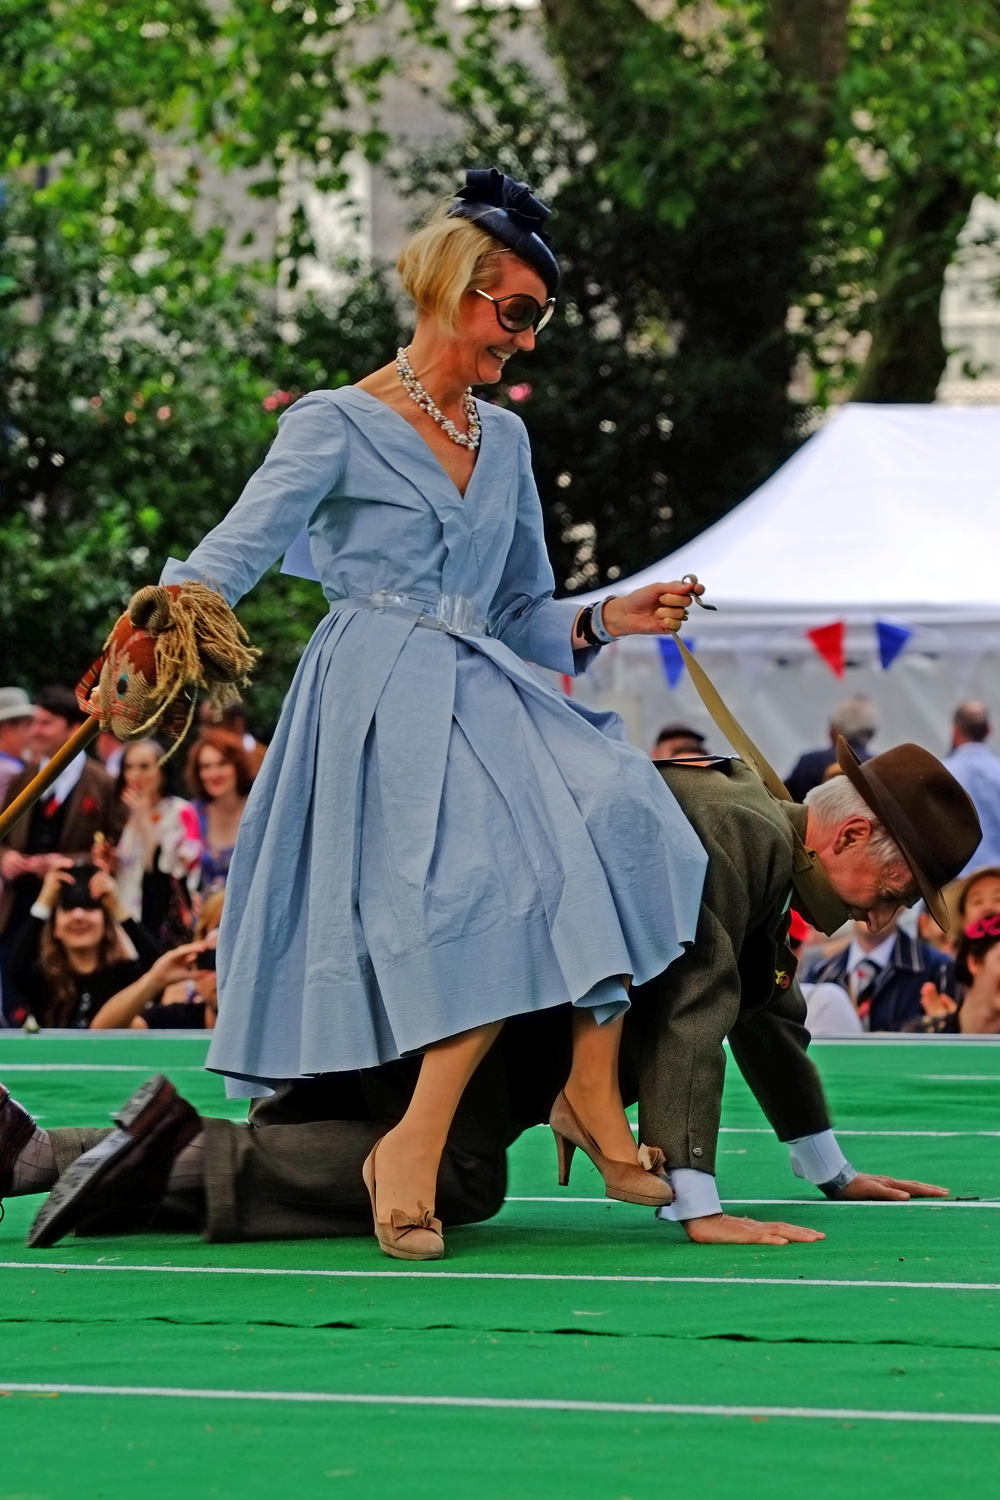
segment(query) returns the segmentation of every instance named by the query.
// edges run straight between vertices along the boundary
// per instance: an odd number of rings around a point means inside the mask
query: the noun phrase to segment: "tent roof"
[[[617,592],[694,572],[706,586],[706,598],[725,609],[726,624],[814,624],[836,617],[859,623],[894,614],[913,624],[1000,620],[1000,406],[847,405],[793,455],[769,480],[716,524],[663,560],[614,586]],[[696,611],[699,633],[723,623],[723,616]]]

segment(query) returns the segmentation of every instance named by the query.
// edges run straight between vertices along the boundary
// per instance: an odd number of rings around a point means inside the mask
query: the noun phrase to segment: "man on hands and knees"
[[[844,774],[813,788],[803,806],[776,800],[740,759],[703,766],[663,761],[658,768],[710,855],[695,944],[662,975],[634,991],[623,1044],[626,1096],[639,1096],[641,1138],[662,1147],[675,1199],[657,1217],[682,1221],[689,1238],[702,1243],[782,1243],[822,1238],[814,1231],[783,1223],[768,1224],[722,1214],[715,1173],[727,1037],[736,1062],[778,1136],[789,1148],[792,1170],[832,1198],[903,1200],[911,1196],[947,1196],[945,1188],[857,1172],[846,1159],[833,1133],[819,1076],[809,1057],[804,1005],[787,940],[794,876],[806,865],[832,905],[877,933],[889,925],[898,909],[922,896],[943,926],[948,920],[941,890],[967,864],[982,835],[974,807],[959,784],[936,758],[914,745],[901,745],[864,763],[842,739],[837,754]]]
[[[813,1229],[722,1214],[715,1173],[727,1037],[738,1065],[780,1139],[788,1145],[792,1170],[833,1199],[899,1199],[948,1196],[945,1188],[858,1172],[848,1163],[833,1133],[818,1073],[809,1058],[804,1002],[794,978],[795,958],[787,946],[793,876],[811,862],[831,905],[877,932],[920,893],[943,926],[948,920],[939,891],[971,857],[981,832],[969,798],[939,762],[917,746],[903,745],[862,765],[844,743],[839,749],[846,774],[813,790],[804,806],[776,801],[742,761],[715,760],[710,766],[665,761],[660,769],[710,855],[695,944],[654,982],[633,989],[621,1050],[621,1088],[624,1101],[640,1100],[641,1137],[663,1148],[675,1201],[658,1216],[678,1219],[696,1243],[782,1243],[823,1239]],[[160,1224],[164,1212],[215,1241],[370,1233],[371,1211],[360,1167],[387,1121],[401,1117],[413,1089],[414,1058],[359,1073],[297,1081],[251,1107],[250,1125],[199,1118],[163,1077],[148,1081],[117,1114],[115,1131],[41,1130],[0,1085],[0,1197],[53,1190],[35,1222],[28,1243],[42,1248],[69,1232],[102,1232]],[[506,1149],[524,1129],[545,1120],[569,1070],[568,1008],[510,1019],[468,1085],[453,1123],[439,1181],[439,1209],[446,1224],[479,1222],[499,1212],[506,1189]]]

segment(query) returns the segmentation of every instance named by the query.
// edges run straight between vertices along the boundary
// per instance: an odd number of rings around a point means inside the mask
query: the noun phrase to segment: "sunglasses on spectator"
[[[516,333],[532,328],[536,334],[547,325],[553,315],[556,299],[552,296],[542,305],[531,294],[514,294],[498,299],[479,289],[473,288],[475,292],[493,303],[498,323],[505,330]]]

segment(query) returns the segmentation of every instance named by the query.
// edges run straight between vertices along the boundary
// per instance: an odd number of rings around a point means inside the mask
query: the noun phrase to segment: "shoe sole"
[[[29,1248],[49,1248],[73,1228],[81,1197],[88,1194],[170,1105],[176,1096],[175,1088],[164,1075],[156,1075],[140,1086],[125,1104],[112,1117],[118,1128],[74,1162],[59,1179],[35,1219],[26,1241]]]

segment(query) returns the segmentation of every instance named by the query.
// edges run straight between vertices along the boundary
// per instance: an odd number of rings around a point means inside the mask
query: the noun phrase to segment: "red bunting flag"
[[[812,642],[820,657],[824,660],[836,677],[843,678],[845,667],[845,622],[839,621],[832,624],[807,631],[807,636]]]

